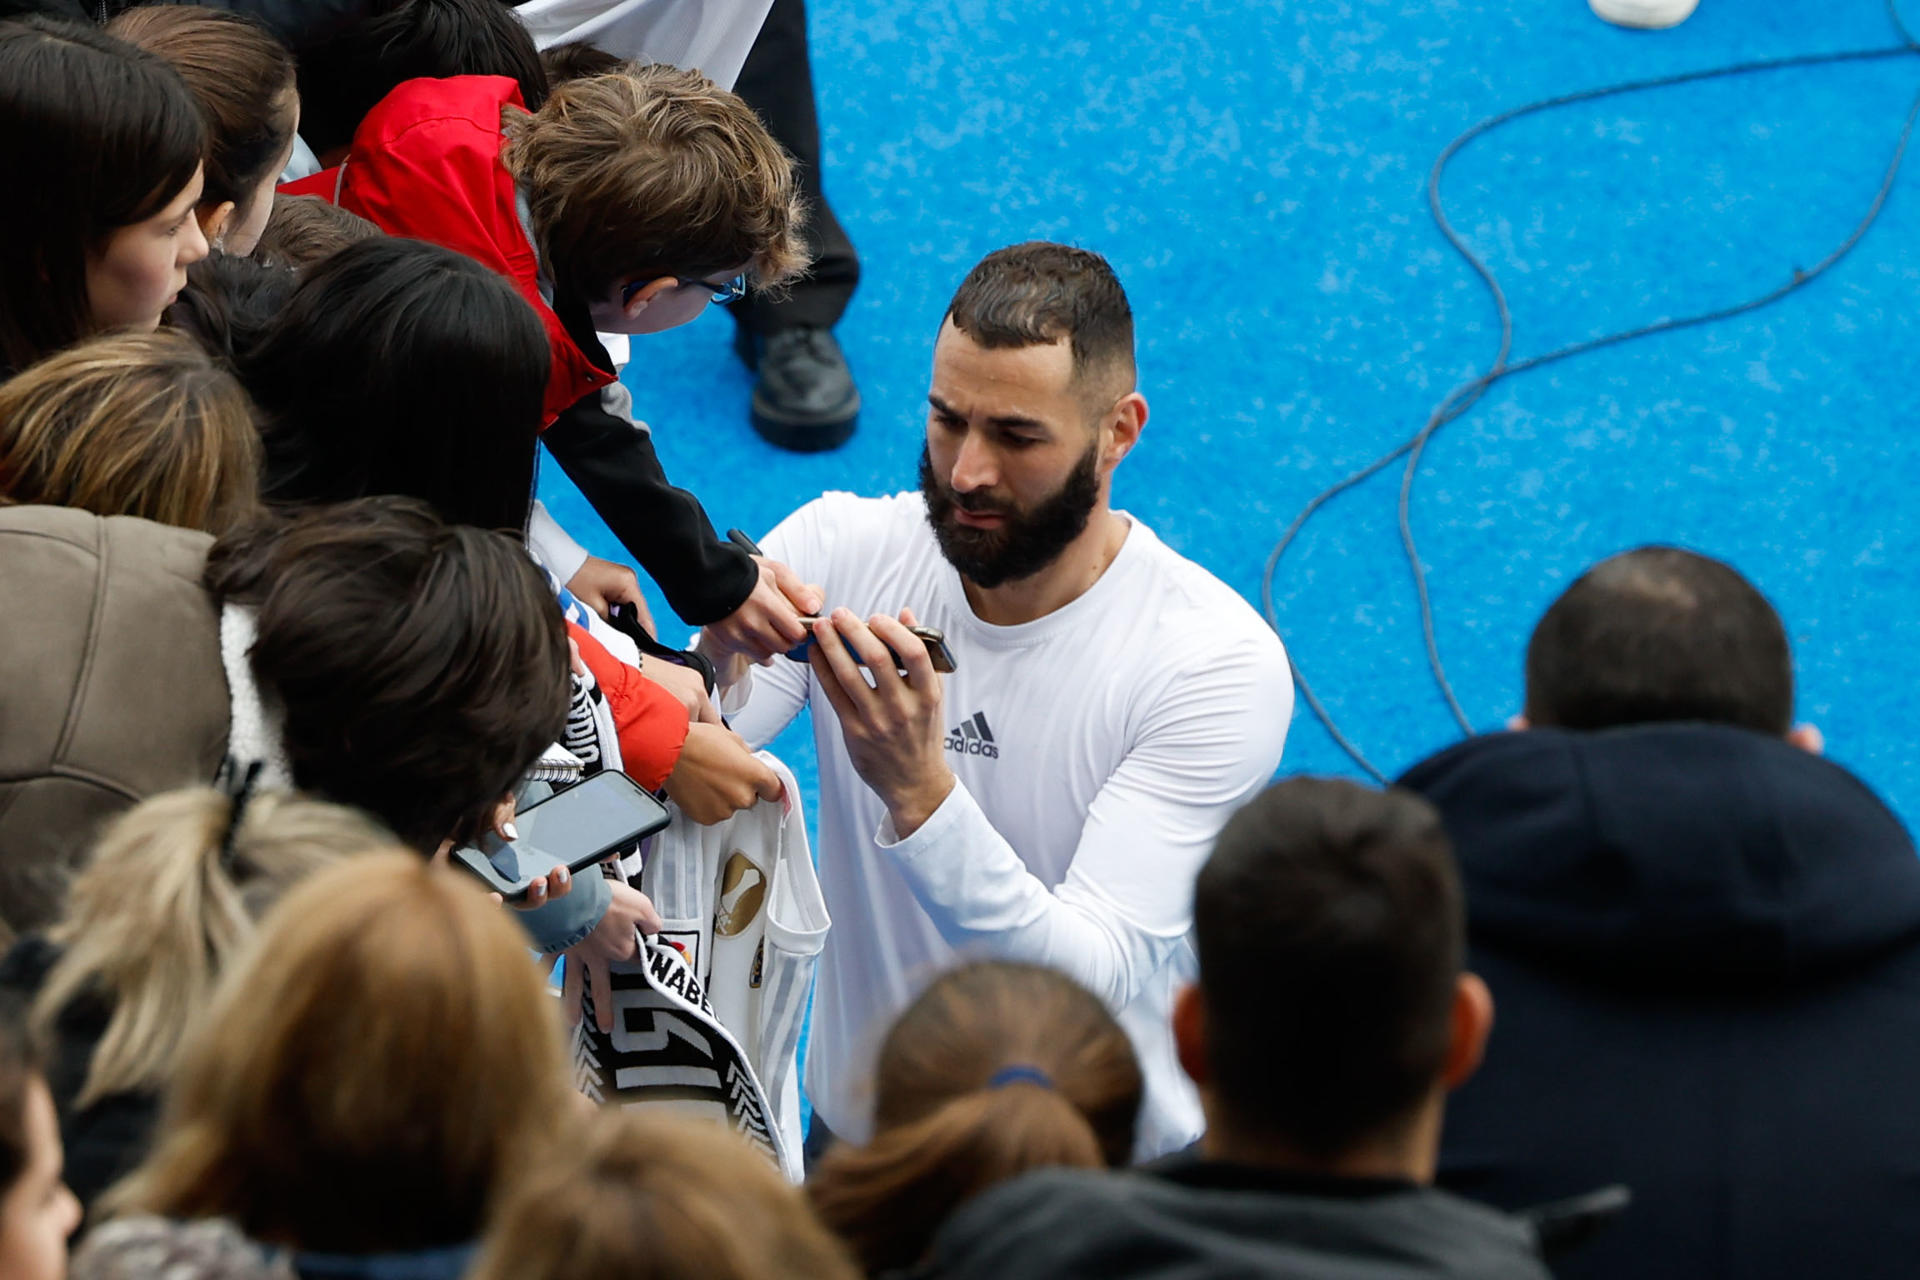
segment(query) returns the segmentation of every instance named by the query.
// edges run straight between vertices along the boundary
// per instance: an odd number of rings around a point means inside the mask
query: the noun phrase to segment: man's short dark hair
[[[1437,1084],[1450,1047],[1452,1006],[1464,950],[1464,912],[1451,847],[1436,811],[1420,797],[1403,790],[1376,791],[1341,779],[1293,778],[1269,787],[1228,821],[1195,884],[1194,927],[1207,1027],[1209,1064],[1223,1119],[1239,1131],[1318,1157],[1337,1156],[1409,1114]]]
[[[546,584],[518,541],[509,535],[445,523],[422,501],[380,496],[263,520],[222,537],[209,552],[204,583],[217,597],[258,608],[250,666],[264,693],[284,714],[283,739],[296,786],[326,799],[366,809],[417,850],[431,854],[444,839],[470,840],[485,829],[489,812],[563,730],[571,687],[565,625]]]
[[[1612,556],[1583,573],[1549,608],[1534,630],[1527,652],[1525,711],[1531,725],[1583,730],[1656,722],[1697,721],[1742,727],[1776,736],[1786,734],[1792,725],[1794,681],[1787,635],[1778,615],[1762,594],[1730,565],[1675,547],[1647,546]]]
[[[1088,373],[1121,375],[1130,390],[1135,376],[1133,319],[1129,301],[1110,265],[1098,253],[1050,242],[1032,241],[991,252],[969,272],[952,298],[946,318],[977,344],[988,349],[1020,348],[1069,340],[1075,380],[1083,381]]]

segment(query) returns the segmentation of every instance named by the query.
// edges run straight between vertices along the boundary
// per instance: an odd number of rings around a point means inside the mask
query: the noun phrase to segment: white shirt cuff
[[[550,514],[542,502],[535,501],[529,520],[526,541],[535,558],[564,586],[578,573],[588,557],[586,549],[572,539]]]
[[[958,829],[967,825],[970,817],[979,813],[978,806],[961,782],[956,778],[951,791],[921,825],[909,836],[902,838],[896,832],[890,814],[883,813],[875,833],[875,846],[898,858],[911,862],[943,842]]]

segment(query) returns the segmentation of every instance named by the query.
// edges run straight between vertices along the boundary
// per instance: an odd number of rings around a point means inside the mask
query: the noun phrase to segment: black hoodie
[[[1472,964],[1493,990],[1497,1019],[1482,1071],[1449,1101],[1441,1165],[1441,1185],[1502,1207],[1524,1207],[1621,1181],[1634,1191],[1632,1208],[1560,1271],[1561,1276],[1688,1280],[1908,1276],[1920,1273],[1920,860],[1900,820],[1846,770],[1777,739],[1733,728],[1682,723],[1583,733],[1542,730],[1474,738],[1419,764],[1400,781],[1438,806],[1457,850],[1468,901]]]
[[[1381,1179],[1319,1177],[1214,1162],[1169,1160],[1147,1169],[1115,1173],[1060,1169],[1038,1171],[990,1189],[964,1204],[937,1235],[929,1259],[911,1280],[1550,1280],[1528,1224],[1412,1182]]]

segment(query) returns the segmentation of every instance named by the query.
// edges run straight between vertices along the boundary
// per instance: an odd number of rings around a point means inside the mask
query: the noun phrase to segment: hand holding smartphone
[[[909,630],[926,648],[934,670],[942,674],[952,674],[956,669],[955,659],[940,629],[913,625]],[[760,556],[765,555],[749,536],[737,528],[728,530],[728,539],[751,555]],[[806,663],[814,639],[810,633],[806,640],[786,652],[784,656],[791,660]],[[798,620],[810,630],[823,617],[805,614]],[[905,669],[898,653],[893,652],[896,668],[904,673]],[[855,653],[855,660],[864,664]]]
[[[907,629],[925,645],[934,670],[942,674],[952,674],[956,669],[955,661],[940,629],[922,626],[912,626]],[[808,639],[785,654],[786,658],[806,663],[814,639],[809,635]],[[823,618],[816,616],[803,616],[800,620],[809,630]],[[889,648],[894,658],[896,669],[905,672],[905,666],[897,652]],[[860,665],[865,666],[866,662],[849,648],[849,653]]]
[[[492,890],[508,901],[523,901],[531,885],[562,864],[576,874],[614,853],[630,849],[671,822],[670,814],[660,802],[624,774],[610,768],[517,813],[514,822],[519,837],[509,842],[490,835],[478,847],[468,846],[453,850],[451,861],[483,881]]]

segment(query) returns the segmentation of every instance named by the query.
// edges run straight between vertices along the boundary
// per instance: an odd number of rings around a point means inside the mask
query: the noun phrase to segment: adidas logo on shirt
[[[996,760],[999,753],[983,713],[976,713],[956,727],[950,730],[945,741],[946,749],[964,755],[973,755]]]

